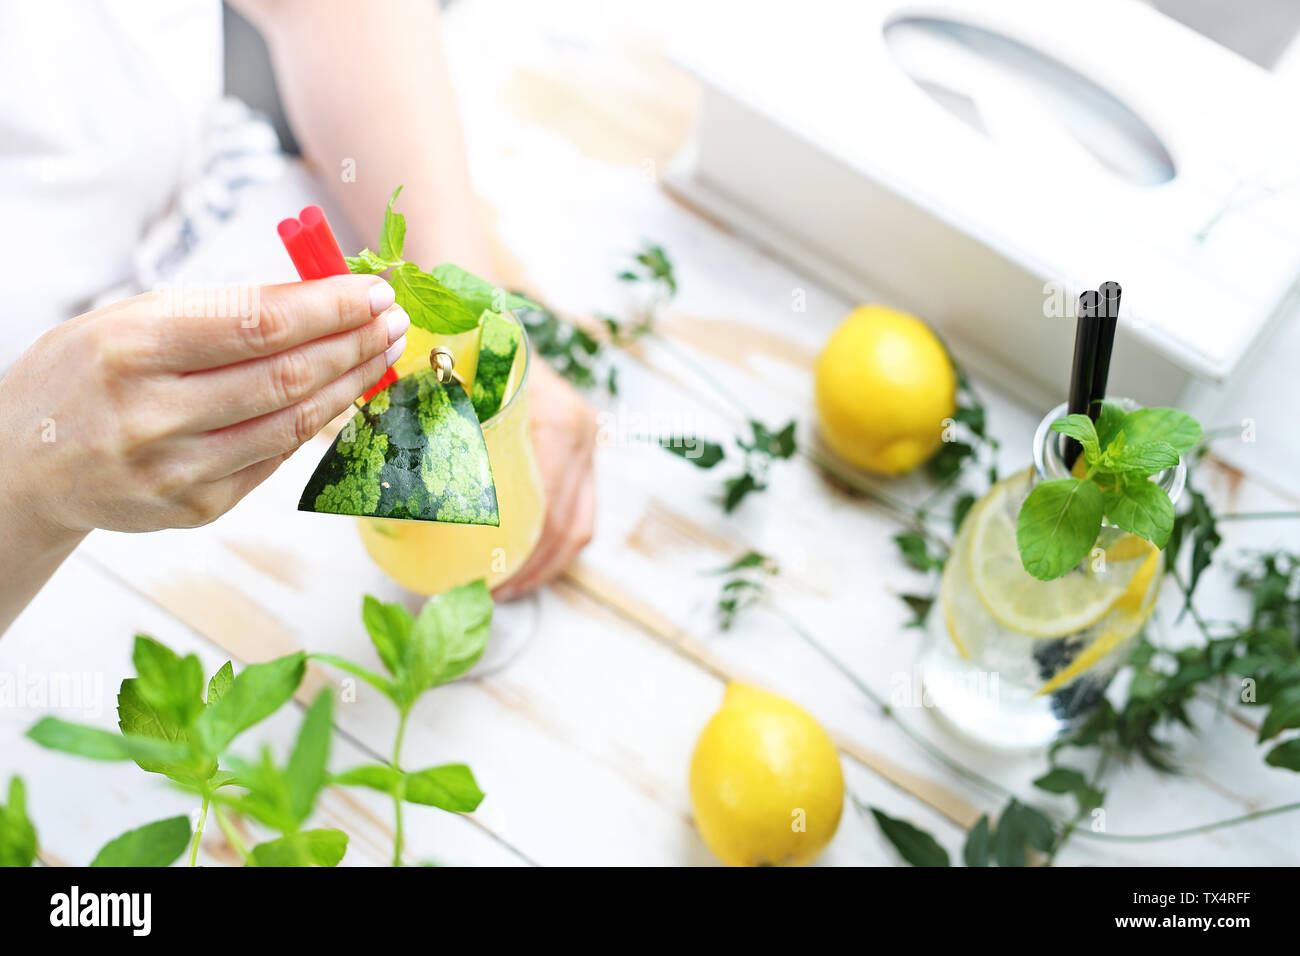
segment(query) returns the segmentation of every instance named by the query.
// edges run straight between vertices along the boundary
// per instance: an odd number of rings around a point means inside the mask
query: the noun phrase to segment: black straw
[[[1122,289],[1119,283],[1112,281],[1106,281],[1099,288],[1099,319],[1098,348],[1089,397],[1089,415],[1095,422],[1099,417],[1101,403],[1105,397],[1108,376],[1116,333]]]
[[[1079,296],[1075,346],[1068,402],[1068,414],[1091,414],[1091,398],[1099,341],[1100,324],[1098,319],[1099,297],[1097,291],[1089,290]],[[1063,456],[1066,468],[1071,470],[1083,448],[1075,439],[1066,438],[1063,449]]]

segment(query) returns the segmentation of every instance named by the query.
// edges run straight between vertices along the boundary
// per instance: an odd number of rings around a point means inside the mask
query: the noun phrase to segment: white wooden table
[[[713,861],[692,825],[685,776],[696,735],[720,701],[724,680],[739,676],[787,695],[812,711],[838,740],[848,787],[857,798],[929,830],[953,852],[977,815],[1000,806],[925,755],[773,616],[756,610],[725,634],[712,617],[718,579],[698,574],[753,548],[783,557],[773,595],[883,696],[910,674],[920,641],[897,594],[927,586],[895,556],[896,521],[870,501],[832,485],[801,458],[774,469],[770,488],[728,518],[714,501],[719,480],[652,446],[615,440],[598,449],[599,517],[597,537],[565,579],[541,595],[539,634],[524,654],[498,675],[443,687],[423,699],[407,732],[403,762],[413,767],[454,760],[469,762],[488,797],[472,817],[415,807],[406,813],[409,859],[461,864],[706,864]],[[823,339],[850,307],[666,195],[656,177],[688,134],[696,91],[660,59],[651,11],[609,13],[611,5],[477,0],[454,6],[447,42],[463,101],[475,175],[498,236],[502,276],[580,320],[596,311],[619,312],[628,293],[613,277],[643,237],[663,243],[676,263],[682,292],[659,329],[768,423],[797,419],[805,440],[813,434],[810,362]],[[363,593],[392,599],[399,593],[367,559],[351,521],[295,512],[298,493],[327,442],[320,437],[226,517],[203,529],[136,536],[96,532],[69,560],[0,644],[0,670],[32,677],[84,672],[100,706],[57,712],[112,728],[117,684],[128,672],[132,636],[144,631],[214,668],[228,657],[243,665],[300,649],[341,653],[378,667],[358,616]],[[89,762],[42,751],[21,736],[48,706],[0,709],[1,771],[25,776],[46,864],[84,864],[106,840],[131,826],[192,809],[188,799],[132,766]],[[1245,720],[1197,707],[1202,733],[1178,737],[1179,778],[1128,765],[1109,773],[1108,827],[1114,833],[1144,833],[1209,822],[1296,799],[1297,777],[1265,766]],[[592,397],[608,413],[665,415],[728,442],[738,422],[717,392],[661,345],[652,341],[618,357],[621,395]],[[1061,863],[1292,864],[1300,863],[1300,816],[1282,816],[1196,837],[1140,846],[1073,839]],[[298,199],[289,184],[241,218],[190,270],[211,280],[290,277],[270,223]],[[353,834],[345,866],[388,862],[391,806],[379,794],[334,789],[323,797],[319,820]],[[957,758],[1052,810],[1069,809],[1028,786],[1044,767],[1042,754],[1012,757],[975,750],[918,707],[900,717]],[[391,708],[363,688],[357,701],[338,705],[334,767],[384,758],[394,730]],[[1300,507],[1296,490],[1213,461],[1197,475],[1221,509],[1290,510]],[[898,864],[894,849],[849,804],[823,864]],[[1040,410],[1017,407],[980,382],[1008,467],[1022,467]],[[339,674],[312,667],[298,701],[240,742],[247,753],[263,738],[284,749],[301,719],[301,702]],[[1297,540],[1297,526],[1245,521],[1224,526],[1224,552]],[[1244,607],[1226,573],[1214,571],[1202,586],[1201,605],[1210,617],[1237,616]],[[200,861],[230,863],[236,858],[218,829],[207,828]],[[918,478],[892,487],[898,496],[918,502],[930,489]],[[1161,640],[1187,637],[1164,612],[1157,624]],[[807,290],[807,312],[790,312],[794,288]],[[1300,390],[1292,376],[1285,404],[1294,409]],[[1224,407],[1223,425],[1250,411]]]

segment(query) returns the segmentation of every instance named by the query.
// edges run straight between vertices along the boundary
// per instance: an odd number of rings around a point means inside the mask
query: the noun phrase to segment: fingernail
[[[385,281],[381,280],[373,284],[369,292],[369,302],[372,315],[377,316],[394,304],[395,300],[395,292],[392,286]]]
[[[411,324],[409,316],[401,307],[394,306],[387,314],[388,340],[394,342],[405,334]]]
[[[385,361],[387,366],[392,366],[402,354],[406,345],[406,339],[403,335],[387,349],[384,355]]]

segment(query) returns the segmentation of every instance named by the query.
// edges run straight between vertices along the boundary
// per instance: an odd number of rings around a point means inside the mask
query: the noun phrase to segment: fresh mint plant
[[[147,635],[137,635],[132,656],[137,676],[123,680],[118,697],[118,733],[48,717],[36,722],[27,735],[42,747],[92,759],[136,762],[144,771],[161,775],[200,799],[198,823],[192,832],[187,818],[174,817],[133,829],[109,842],[96,857],[93,866],[168,866],[189,848],[189,863],[194,866],[209,811],[247,866],[335,866],[343,858],[349,839],[341,830],[305,828],[325,785],[363,786],[391,795],[396,805],[393,863],[401,865],[403,843],[401,810],[403,802],[462,812],[474,811],[484,797],[467,765],[451,764],[408,772],[399,767],[401,741],[411,709],[424,692],[462,676],[482,655],[490,625],[493,602],[482,580],[431,598],[416,616],[399,605],[364,598],[363,621],[389,674],[380,675],[336,654],[312,656],[357,676],[384,693],[399,709],[398,728],[392,763],[359,766],[334,776],[327,770],[333,724],[331,692],[321,692],[306,713],[291,754],[282,766],[265,747],[254,761],[228,753],[233,740],[289,702],[304,676],[307,656],[300,652],[236,672],[228,661],[206,681],[197,655],[180,656]],[[7,804],[0,808],[0,865],[30,865],[36,853],[36,835],[28,819],[23,781],[12,779]],[[247,849],[228,816],[232,813],[249,818],[279,835]]]
[[[144,635],[136,635],[133,656],[137,677],[124,680],[118,694],[119,734],[47,717],[28,730],[28,737],[48,749],[99,760],[133,760],[146,772],[160,774],[201,797],[200,821],[205,820],[209,806],[221,788],[236,785],[236,775],[219,767],[219,758],[238,735],[275,712],[291,698],[305,671],[305,655],[298,653],[247,668],[236,677],[229,661],[212,676],[205,687],[201,665],[196,655],[179,656],[164,645]],[[133,840],[123,842],[115,852],[119,858],[129,848],[143,860],[156,858],[157,848],[151,841],[174,837],[175,827],[143,828]],[[202,821],[193,834],[190,858],[194,863],[203,830]]]
[[[379,253],[365,248],[356,256],[346,258],[351,273],[380,274],[386,272],[396,294],[397,303],[408,313],[414,326],[435,334],[454,334],[474,329],[485,311],[499,312],[519,308],[540,308],[524,296],[501,289],[451,263],[445,263],[428,272],[403,259],[406,224],[404,215],[395,212],[393,207],[402,190],[399,185],[390,199],[386,210],[379,241]]]
[[[429,599],[416,617],[399,604],[388,604],[366,595],[363,605],[363,621],[387,674],[381,674],[334,655],[312,655],[316,659],[353,674],[383,693],[399,710],[391,762],[358,766],[334,777],[335,783],[365,787],[388,794],[393,799],[395,816],[393,865],[402,866],[403,840],[403,803],[426,805],[453,812],[472,812],[485,797],[467,766],[453,763],[409,772],[401,768],[401,750],[407,722],[414,704],[426,691],[464,675],[481,657],[489,635],[493,606],[485,581],[479,580]]]
[[[1052,423],[1052,430],[1077,441],[1083,448],[1084,476],[1038,481],[1022,506],[1017,523],[1017,541],[1025,571],[1043,581],[1061,577],[1085,559],[1096,542],[1104,517],[1118,527],[1141,537],[1163,549],[1168,542],[1175,523],[1174,508],[1167,494],[1149,477],[1178,464],[1181,455],[1188,453],[1201,441],[1202,427],[1190,416],[1173,408],[1146,408],[1127,413],[1114,402],[1105,402],[1097,422],[1082,414],[1069,415]]]

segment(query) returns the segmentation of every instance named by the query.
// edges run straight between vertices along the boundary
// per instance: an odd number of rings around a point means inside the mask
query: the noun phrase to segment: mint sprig
[[[1191,416],[1174,408],[1146,408],[1126,413],[1120,405],[1105,401],[1097,422],[1082,414],[1071,414],[1052,423],[1051,430],[1076,440],[1083,449],[1084,476],[1041,481],[1035,485],[1021,508],[1017,523],[1017,542],[1025,570],[1038,579],[1051,580],[1063,576],[1087,557],[1098,537],[1103,519],[1164,549],[1174,526],[1173,504],[1166,493],[1149,478],[1174,465],[1202,440],[1202,426]]]
[[[379,252],[364,248],[357,256],[345,257],[350,271],[355,274],[380,274],[387,272],[396,294],[396,301],[408,314],[414,326],[435,334],[456,334],[475,328],[485,312],[499,312],[519,308],[541,308],[525,297],[499,288],[451,263],[444,263],[427,272],[403,258],[406,223],[404,215],[396,212],[393,207],[402,190],[400,185],[392,194],[387,207],[379,240]]]

